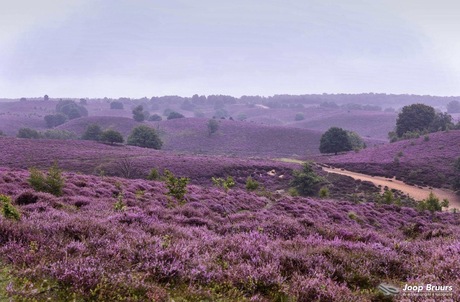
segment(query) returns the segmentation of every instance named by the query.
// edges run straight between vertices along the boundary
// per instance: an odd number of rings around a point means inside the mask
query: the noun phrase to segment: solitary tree
[[[163,142],[162,142],[154,128],[149,127],[145,125],[141,125],[134,128],[128,138],[127,143],[129,145],[137,146],[141,147],[157,149],[161,149]]]
[[[319,148],[321,153],[333,153],[337,154],[339,152],[352,150],[352,146],[348,135],[346,131],[341,128],[336,127],[332,127],[326,131],[322,136],[320,142],[320,146]]]
[[[398,137],[402,137],[406,132],[412,132],[428,130],[436,116],[435,111],[433,107],[422,104],[411,104],[413,105],[404,106],[398,116],[396,123],[396,133]]]
[[[214,119],[210,119],[208,122],[207,126],[208,130],[209,136],[217,131],[219,127],[218,121]]]
[[[145,119],[145,117],[143,107],[144,106],[140,105],[136,107],[135,107],[132,112],[133,114],[133,119],[139,122],[143,122]]]
[[[124,141],[122,134],[120,132],[110,129],[103,131],[101,137],[101,141],[106,142],[107,142],[113,145],[115,143],[123,143]]]
[[[180,118],[185,118],[183,117],[185,116],[180,113],[173,111],[171,112],[170,112],[167,118],[168,120]]]

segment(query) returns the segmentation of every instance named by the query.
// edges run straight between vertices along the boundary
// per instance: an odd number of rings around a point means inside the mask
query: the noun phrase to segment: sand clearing
[[[391,189],[399,190],[403,192],[413,198],[417,200],[421,200],[427,198],[431,190],[440,200],[445,199],[449,199],[449,208],[455,208],[460,209],[460,196],[456,195],[453,191],[442,189],[438,189],[436,188],[430,189],[427,187],[418,187],[406,184],[403,182],[395,179],[391,179],[383,177],[373,176],[345,170],[337,168],[323,167],[323,170],[330,173],[334,173],[349,176],[355,179],[371,182],[378,186],[380,185],[382,189],[386,186]]]

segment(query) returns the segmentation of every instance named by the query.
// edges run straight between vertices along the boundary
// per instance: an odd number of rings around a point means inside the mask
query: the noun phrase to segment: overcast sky
[[[207,0],[16,0],[0,2],[0,97],[27,97],[49,95],[53,97],[141,97],[145,96],[209,94],[250,95],[375,92],[442,95],[460,95],[460,1],[382,0],[334,0],[235,0],[229,1]]]

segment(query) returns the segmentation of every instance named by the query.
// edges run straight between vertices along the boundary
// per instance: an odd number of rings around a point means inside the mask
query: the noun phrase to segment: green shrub
[[[10,197],[4,195],[0,195],[1,211],[1,213],[5,218],[15,220],[20,220],[20,216],[21,216],[19,212],[14,205],[12,205]]]
[[[433,212],[440,211],[442,211],[442,208],[445,207],[447,208],[449,206],[449,202],[446,198],[441,202],[440,202],[438,197],[433,194],[435,193],[431,192],[430,192],[429,196],[427,199],[423,200],[418,203],[418,209],[423,211],[426,210]]]
[[[319,192],[319,197],[324,198],[325,198],[329,197],[330,193],[328,188],[326,187],[322,187]]]
[[[248,176],[246,180],[246,189],[249,191],[253,191],[257,189],[258,189],[259,185],[260,184],[256,181],[250,176]]]
[[[165,168],[163,175],[164,174],[165,178],[166,186],[168,190],[167,195],[173,197],[180,203],[184,203],[185,201],[185,194],[187,193],[187,189],[186,187],[189,182],[189,178],[183,177],[175,177],[173,173]]]
[[[226,192],[228,192],[229,189],[235,186],[235,183],[233,177],[229,176],[225,179],[212,177],[213,184],[217,187],[223,187]]]
[[[299,171],[293,171],[293,179],[291,182],[291,186],[295,188],[298,193],[303,196],[312,196],[316,194],[319,190],[319,188],[324,179],[316,174],[313,169],[311,163],[307,162],[303,165],[303,170]]]
[[[158,170],[156,168],[152,168],[150,171],[148,176],[147,177],[148,180],[158,180],[160,179],[160,175]]]
[[[28,181],[31,186],[37,191],[50,193],[56,196],[62,196],[62,189],[64,185],[64,179],[62,178],[61,171],[58,167],[56,161],[49,169],[46,177],[42,172],[35,168],[30,168],[30,175]]]
[[[20,138],[37,139],[41,138],[40,137],[40,133],[36,130],[29,128],[20,128],[18,131],[17,137]]]
[[[114,210],[117,211],[123,211],[127,208],[126,207],[123,201],[123,194],[124,193],[120,192],[117,197],[117,201],[114,205]]]
[[[160,138],[157,132],[154,128],[149,127],[145,125],[141,125],[134,128],[128,138],[127,143],[129,145],[137,146],[147,148],[157,149],[161,149],[163,143]]]
[[[103,142],[107,142],[113,145],[115,143],[123,143],[124,141],[122,134],[120,132],[110,129],[103,131],[101,135],[101,139]]]

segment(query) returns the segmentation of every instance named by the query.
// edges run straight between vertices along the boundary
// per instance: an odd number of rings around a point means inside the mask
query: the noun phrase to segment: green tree
[[[447,104],[447,112],[450,113],[460,113],[460,102],[456,100],[452,101]]]
[[[75,101],[71,100],[61,100],[57,103],[56,108],[56,112],[61,113],[65,115],[70,119],[80,118],[80,117],[89,115],[88,114],[88,112],[85,107],[76,103]]]
[[[112,145],[115,143],[123,143],[124,141],[123,137],[121,133],[112,129],[108,129],[108,130],[103,131],[101,135],[101,141],[110,143]]]
[[[322,136],[320,142],[320,146],[319,148],[321,153],[333,153],[337,154],[339,152],[352,150],[352,146],[350,142],[349,137],[346,131],[341,128],[335,127],[330,127]]]
[[[62,191],[64,184],[64,180],[62,177],[62,173],[57,164],[56,161],[50,168],[46,176],[42,172],[35,168],[30,168],[30,175],[28,181],[31,186],[37,191],[50,193],[56,196],[62,196]]]
[[[163,143],[160,138],[155,129],[145,125],[141,125],[134,128],[128,138],[127,143],[129,145],[137,146],[146,148],[161,149]]]
[[[145,120],[145,116],[143,107],[144,106],[140,105],[136,107],[135,107],[132,112],[133,114],[133,118],[135,121],[142,122]]]
[[[431,132],[443,131],[447,130],[455,128],[454,127],[454,125],[452,121],[452,116],[447,113],[436,113],[435,117],[431,123],[428,130]]]
[[[87,126],[85,131],[82,136],[82,139],[85,140],[92,140],[97,141],[101,140],[103,130],[102,132],[102,130],[100,126],[96,124],[91,124]]]
[[[40,137],[40,133],[36,130],[29,128],[20,128],[18,131],[17,137],[20,138],[37,139],[41,138]]]
[[[308,162],[305,162],[301,171],[297,170],[293,172],[293,178],[290,185],[296,189],[297,193],[303,196],[312,196],[317,194],[321,186],[324,181],[324,179],[316,174],[312,167],[312,164]]]
[[[118,101],[114,101],[110,103],[110,109],[124,110],[124,106],[122,102]]]
[[[166,169],[165,168],[163,175],[165,176],[165,180],[166,186],[168,190],[167,195],[175,198],[181,204],[185,202],[185,195],[187,192],[187,185],[189,182],[189,178],[181,177],[175,177],[173,173]]]
[[[218,131],[219,125],[218,121],[214,119],[210,119],[207,124],[208,132],[209,136]]]
[[[61,113],[56,113],[58,114],[50,115],[46,115],[44,118],[45,121],[48,128],[52,128],[60,125],[65,123],[67,121],[67,117],[66,115]]]
[[[148,119],[150,121],[161,121],[162,119],[162,117],[161,116],[157,114],[155,114],[151,115]]]
[[[184,118],[184,117],[185,116],[180,113],[173,111],[171,112],[170,112],[167,118],[169,120],[173,119]]]
[[[422,132],[429,129],[429,128],[436,116],[435,111],[433,107],[422,104],[411,104],[413,105],[404,106],[398,116],[396,123],[396,133],[398,137],[402,137],[406,132],[411,132],[415,131]]]
[[[366,145],[362,138],[355,132],[351,131],[347,131],[348,138],[350,142],[351,146],[353,150],[360,150],[366,148]]]

